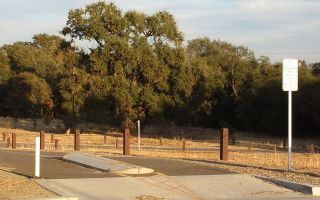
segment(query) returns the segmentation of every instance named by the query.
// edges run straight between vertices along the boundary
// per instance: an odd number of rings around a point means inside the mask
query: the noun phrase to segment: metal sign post
[[[141,142],[140,137],[140,120],[138,120],[138,150],[140,151],[141,148],[140,147]]]
[[[284,59],[283,62],[283,80],[282,85],[283,91],[288,91],[288,170],[290,173],[291,169],[291,159],[292,139],[292,91],[297,91],[298,89],[298,60],[296,59]]]

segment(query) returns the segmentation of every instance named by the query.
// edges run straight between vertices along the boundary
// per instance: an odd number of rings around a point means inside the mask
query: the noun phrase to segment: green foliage
[[[183,50],[180,46],[182,39],[182,35],[177,29],[175,21],[172,15],[166,12],[159,12],[150,16],[136,12],[128,12],[124,14],[112,3],[98,2],[87,6],[83,9],[76,9],[69,12],[67,25],[62,32],[74,39],[93,41],[97,44],[96,48],[91,49],[89,56],[90,60],[88,71],[99,76],[105,89],[101,92],[97,92],[94,81],[91,84],[93,91],[92,95],[104,99],[110,99],[114,100],[115,109],[112,113],[118,114],[125,127],[132,127],[137,119],[143,119],[146,115],[150,115],[161,110],[162,99],[163,94],[169,92],[169,84],[174,82],[175,76],[181,67],[183,59]]]
[[[61,31],[70,41],[54,35],[40,34],[34,36],[32,42],[18,42],[0,47],[0,114],[6,116],[60,118],[65,119],[68,125],[72,126],[81,121],[87,121],[132,127],[139,118],[145,124],[163,124],[213,127],[218,128],[225,126],[234,129],[263,132],[280,136],[287,133],[287,94],[281,89],[282,63],[271,64],[270,58],[263,56],[257,58],[251,50],[242,46],[237,46],[224,41],[201,38],[188,41],[187,46],[183,46],[183,37],[173,16],[164,10],[150,15],[136,11],[123,12],[114,4],[101,1],[69,12],[66,27]],[[320,96],[317,92],[320,88],[319,63],[308,66],[306,62],[300,60],[299,73],[299,92],[294,92],[293,113],[295,135],[306,136],[315,136],[319,133],[320,123]],[[76,46],[78,41],[93,44],[91,48],[79,50]]]
[[[6,105],[10,111],[14,116],[31,117],[43,117],[47,116],[51,114],[50,112],[52,108],[52,94],[51,90],[49,86],[44,79],[40,78],[33,74],[28,72],[23,72],[9,80],[8,86],[8,90],[6,98]]]
[[[12,75],[11,69],[10,66],[9,60],[6,55],[3,51],[0,51],[0,85],[2,85],[8,81]]]

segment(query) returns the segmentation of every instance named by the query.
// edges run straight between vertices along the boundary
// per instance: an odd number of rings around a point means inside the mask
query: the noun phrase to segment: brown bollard
[[[182,142],[182,148],[184,152],[186,147],[186,142],[184,138]]]
[[[54,138],[54,134],[51,134],[51,143],[53,144],[55,142]]]
[[[309,151],[310,154],[314,154],[315,152],[314,144],[310,144]]]
[[[56,139],[54,141],[55,146],[55,150],[58,150],[58,147],[59,143],[58,145],[59,141],[60,140]]]
[[[126,128],[125,129],[123,133],[123,155],[130,155],[130,129]]]
[[[74,137],[74,150],[76,151],[80,151],[80,131],[81,130],[77,129],[75,134]]]
[[[6,133],[2,133],[3,137],[3,140],[5,143],[7,135]]]
[[[228,132],[229,132],[228,128],[223,128],[221,129],[220,138],[220,160],[228,160]]]
[[[162,146],[163,144],[163,138],[161,136],[159,139],[159,145]]]
[[[249,142],[248,146],[248,150],[250,153],[251,149],[251,144]]]
[[[119,146],[119,144],[118,137],[117,139],[116,137],[115,146],[117,150]]]
[[[104,144],[107,144],[107,137],[108,136],[104,135]]]
[[[16,133],[12,133],[12,144],[11,147],[12,145],[12,149],[16,149]]]
[[[40,134],[40,149],[43,150],[45,149],[45,135],[44,131],[41,131]]]
[[[7,137],[7,148],[10,148],[11,138],[9,137]]]

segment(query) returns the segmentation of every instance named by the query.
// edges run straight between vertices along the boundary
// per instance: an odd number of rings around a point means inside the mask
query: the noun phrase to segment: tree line
[[[114,3],[97,2],[69,12],[66,25],[61,32],[65,37],[45,34],[36,34],[31,42],[17,42],[2,46],[0,50],[0,112],[2,116],[52,119],[56,118],[63,119],[69,127],[83,121],[133,127],[138,118],[147,124],[216,127],[229,127],[241,130],[261,132],[276,135],[285,135],[287,130],[287,93],[282,91],[282,63],[271,63],[269,58],[264,56],[257,57],[250,49],[219,40],[213,40],[205,37],[189,41],[184,45],[183,33],[178,29],[173,15],[165,11],[158,12],[151,15],[136,11],[123,12]],[[293,93],[293,123],[296,136],[319,136],[320,120],[320,63],[309,65],[303,61],[299,62],[299,91]],[[80,42],[91,46],[86,49],[77,47]]]

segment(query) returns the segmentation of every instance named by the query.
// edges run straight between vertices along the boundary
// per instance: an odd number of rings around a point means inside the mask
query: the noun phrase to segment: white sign
[[[298,89],[298,60],[296,59],[284,59],[283,62],[283,74],[282,87],[283,91],[297,91]]]

